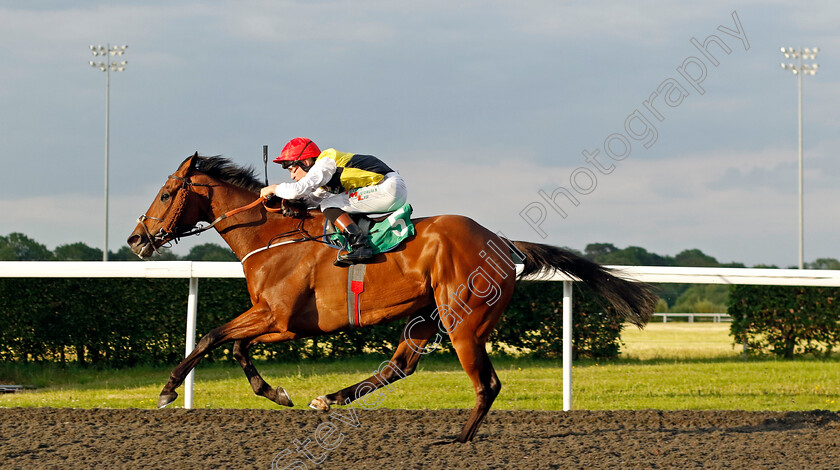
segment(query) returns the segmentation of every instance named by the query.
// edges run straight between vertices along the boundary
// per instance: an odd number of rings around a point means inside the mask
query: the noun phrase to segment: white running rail
[[[186,338],[186,355],[191,352],[195,344],[195,327],[197,312],[198,278],[245,278],[241,264],[236,262],[193,262],[189,261],[119,262],[15,261],[0,261],[0,277],[33,278],[189,278]],[[689,267],[609,266],[619,274],[625,277],[651,283],[722,284],[749,284],[756,285],[840,287],[840,270],[759,269],[747,268],[695,268]],[[563,323],[564,334],[563,345],[563,410],[572,410],[572,284],[576,279],[559,273],[543,279],[564,282]],[[192,371],[185,381],[185,408],[193,407],[193,392],[194,376]],[[540,276],[532,276],[527,279],[538,279]]]

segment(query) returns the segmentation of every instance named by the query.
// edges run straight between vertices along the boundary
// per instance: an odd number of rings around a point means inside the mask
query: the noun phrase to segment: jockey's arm
[[[264,189],[273,188],[273,194],[284,199],[296,199],[314,202],[320,201],[314,192],[329,181],[335,173],[337,167],[334,160],[327,158],[323,158],[316,161],[304,177],[298,181],[294,182],[278,184],[272,187],[270,186]]]

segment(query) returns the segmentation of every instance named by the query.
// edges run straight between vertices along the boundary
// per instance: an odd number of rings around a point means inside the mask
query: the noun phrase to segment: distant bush
[[[120,367],[142,364],[175,364],[184,357],[187,280],[183,279],[0,279],[0,361],[36,361],[75,362],[85,365]],[[513,300],[491,340],[539,357],[560,357],[562,350],[562,282],[524,282],[519,284]],[[354,356],[373,352],[391,354],[398,344],[405,321],[363,328],[311,339],[254,346],[251,355],[267,359],[284,360],[325,357],[337,358]],[[613,357],[618,355],[621,323],[600,306],[594,296],[585,290],[577,289],[574,308],[574,356]],[[234,318],[251,306],[244,279],[202,279],[199,283],[197,330],[198,337]],[[210,353],[209,360],[232,358],[231,346],[227,345]],[[452,352],[451,345],[447,342],[439,349]]]
[[[790,358],[797,354],[830,354],[840,343],[840,288],[758,286],[736,285],[730,287],[728,314],[732,316],[731,333],[736,342],[746,344],[752,353],[770,352],[785,358]]]

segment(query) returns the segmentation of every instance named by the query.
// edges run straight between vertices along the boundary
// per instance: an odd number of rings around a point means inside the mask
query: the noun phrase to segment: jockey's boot
[[[337,217],[334,223],[342,232],[346,237],[352,251],[340,255],[334,263],[337,266],[343,267],[358,263],[365,262],[374,256],[373,250],[368,243],[368,237],[348,215],[345,213]]]

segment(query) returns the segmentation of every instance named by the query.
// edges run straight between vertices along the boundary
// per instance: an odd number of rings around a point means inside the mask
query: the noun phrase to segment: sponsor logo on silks
[[[363,188],[352,190],[348,192],[348,197],[351,199],[355,199],[359,201],[365,200],[369,198],[371,194],[372,194],[378,191],[378,188],[372,187],[368,188]]]

